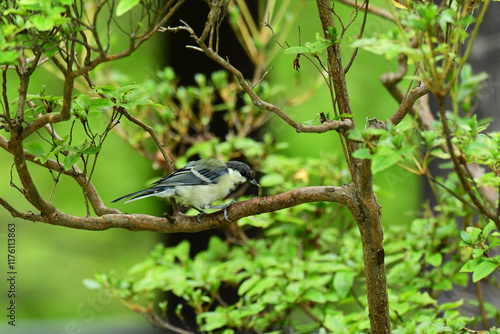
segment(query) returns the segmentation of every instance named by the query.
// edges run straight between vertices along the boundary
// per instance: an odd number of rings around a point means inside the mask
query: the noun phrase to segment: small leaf
[[[472,244],[471,243],[471,239],[470,236],[467,232],[463,231],[461,231],[460,234],[462,240],[468,245]]]
[[[118,17],[129,11],[134,7],[141,1],[139,0],[121,0],[118,4],[116,10],[116,14]]]
[[[275,173],[270,173],[265,175],[260,179],[260,183],[262,187],[271,187],[279,185],[283,183],[284,182],[284,178],[281,174]]]
[[[64,166],[65,170],[69,170],[78,160],[80,157],[80,153],[71,153],[67,155],[64,160]]]
[[[3,65],[15,65],[17,57],[20,55],[20,52],[19,52],[7,50],[5,51],[0,52],[0,64]]]
[[[394,165],[400,161],[402,160],[402,156],[397,152],[393,152],[392,154],[379,155],[375,155],[373,159],[372,171],[374,175],[375,174]]]
[[[365,142],[364,141],[363,133],[361,131],[354,129],[348,131],[348,139],[355,141],[361,142]]]
[[[460,270],[460,272],[473,272],[476,268],[482,261],[482,258],[478,258],[471,260],[467,261],[464,265]]]
[[[33,24],[36,29],[40,31],[47,31],[53,28],[54,26],[54,20],[47,17],[45,17],[41,15],[35,15],[30,17],[30,20]]]
[[[45,152],[42,146],[38,143],[26,143],[25,145],[24,143],[24,148],[30,153],[37,156],[42,156],[46,153]]]
[[[497,228],[494,222],[493,221],[489,221],[491,222],[489,223],[484,227],[483,232],[482,232],[484,237],[487,238],[490,233]]]
[[[366,148],[363,148],[356,151],[351,155],[354,157],[360,159],[373,159],[373,157],[371,154],[370,149]]]
[[[479,248],[475,248],[477,249],[473,249],[472,256],[473,258],[477,258],[482,256],[483,254],[487,249]]]
[[[324,292],[314,289],[313,289],[306,292],[303,297],[305,301],[311,301],[317,303],[324,303],[327,301]]]
[[[204,331],[212,331],[216,329],[218,329],[226,325],[227,325],[228,321],[227,315],[222,313],[216,312],[206,312],[199,315],[198,319],[203,321],[205,323],[201,325],[201,329]]]
[[[478,240],[479,234],[480,236],[481,230],[478,228],[474,227],[470,227],[468,228],[467,229],[467,233],[469,234],[471,241],[471,243],[476,243]]]
[[[286,48],[284,52],[286,54],[291,54],[308,53],[309,51],[309,49],[305,47],[299,46],[291,46],[293,47]]]
[[[84,279],[83,282],[84,286],[88,288],[89,289],[93,289],[93,290],[97,289],[101,289],[103,288],[102,284],[92,279]]]
[[[488,259],[478,265],[474,270],[473,275],[473,281],[474,283],[484,278],[489,275],[495,270],[499,267],[497,264]]]
[[[340,271],[336,273],[333,281],[333,285],[337,293],[339,294],[340,298],[345,298],[349,292],[352,286],[354,281],[355,273],[351,271]]]
[[[104,98],[98,98],[100,99],[92,100],[90,104],[90,108],[96,108],[113,107],[115,104],[113,102],[108,99]]]
[[[278,284],[278,279],[277,277],[267,276],[269,277],[265,277],[260,280],[246,293],[246,297],[250,297],[254,295],[258,295],[263,293],[265,291]]]
[[[459,299],[458,301],[454,302],[450,302],[441,304],[438,309],[438,312],[440,312],[451,309],[455,309],[463,305],[464,301],[463,299]]]
[[[430,264],[435,267],[439,267],[441,264],[442,263],[443,257],[441,253],[436,253],[432,254],[428,253],[425,258],[426,262]]]
[[[98,153],[101,149],[102,147],[101,145],[95,146],[92,145],[86,148],[81,152],[84,154],[94,154]]]

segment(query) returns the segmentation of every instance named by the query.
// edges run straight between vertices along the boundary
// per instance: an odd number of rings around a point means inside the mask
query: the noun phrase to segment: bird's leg
[[[194,209],[200,212],[197,215],[197,219],[201,224],[201,218],[200,220],[201,216],[202,216],[207,213],[205,213],[205,212],[195,207],[191,207]]]
[[[233,204],[237,202],[235,201],[231,201],[230,203],[223,205],[209,206],[205,208],[212,209],[223,209],[224,216],[225,218],[228,222],[233,222],[228,218],[227,213],[227,207],[228,207]]]

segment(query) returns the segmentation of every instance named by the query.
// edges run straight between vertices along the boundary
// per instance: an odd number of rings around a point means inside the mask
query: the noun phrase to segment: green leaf
[[[471,239],[469,234],[465,231],[461,231],[460,234],[462,240],[468,245],[472,244],[471,243]]]
[[[325,295],[326,294],[322,291],[317,290],[315,289],[311,289],[313,290],[309,290],[304,294],[303,299],[307,301],[311,301],[317,303],[324,303],[327,301]]]
[[[468,227],[466,233],[469,235],[470,243],[473,244],[477,243],[479,235],[480,235],[481,231],[479,228],[473,227]],[[462,234],[461,235],[462,237]]]
[[[482,258],[475,258],[477,259],[470,260],[465,263],[460,270],[460,272],[473,272],[478,265],[483,261]]]
[[[37,143],[26,143],[25,145],[24,143],[24,148],[30,153],[37,156],[41,156],[45,155],[45,152],[41,144]]]
[[[108,93],[116,91],[116,88],[112,85],[105,85],[107,86],[96,87],[95,89],[97,93]]]
[[[375,174],[394,165],[400,161],[402,160],[402,156],[396,152],[391,153],[393,154],[383,154],[385,155],[376,154],[374,155],[372,169],[373,174]]]
[[[315,54],[326,51],[329,46],[333,44],[331,40],[323,38],[320,33],[316,33],[316,42],[307,42],[302,46],[293,46],[285,49],[285,54],[297,54],[301,53],[306,54]]]
[[[17,58],[20,54],[20,52],[19,52],[7,50],[5,51],[0,52],[0,64],[3,65],[14,65],[17,63],[16,60]]]
[[[436,304],[436,300],[430,296],[428,292],[422,292],[424,293],[419,292],[415,294],[414,294],[408,298],[408,301],[412,301],[421,305],[422,306],[430,305],[434,305]]]
[[[77,162],[81,155],[80,153],[71,153],[67,155],[64,160],[64,169],[67,170],[71,169],[72,166]]]
[[[83,282],[84,286],[88,288],[89,289],[93,289],[93,290],[97,289],[101,289],[103,288],[102,284],[92,279],[84,279]]]
[[[482,233],[485,238],[487,238],[492,231],[496,229],[496,226],[494,222],[492,221],[490,221],[484,228]]]
[[[54,22],[51,18],[45,17],[41,15],[35,15],[31,17],[30,16],[30,20],[33,24],[36,29],[40,31],[48,31],[54,27]]]
[[[241,283],[240,288],[239,286],[238,293],[239,295],[243,295],[253,287],[260,279],[260,277],[258,276],[251,276],[251,277]]]
[[[226,314],[218,312],[207,312],[200,314],[198,317],[199,321],[202,321],[201,329],[204,331],[212,331],[216,329],[218,329],[228,324],[228,319]]]
[[[246,293],[246,297],[250,297],[254,295],[259,295],[263,293],[265,291],[273,287],[277,284],[279,279],[277,277],[269,276],[270,277],[265,277],[260,280]]]
[[[291,46],[293,47],[286,48],[284,52],[286,54],[297,54],[302,53],[306,54],[309,53],[309,49],[305,47],[299,46]]]
[[[99,152],[101,150],[102,146],[103,145],[93,146],[95,145],[90,145],[90,146],[86,148],[81,152],[84,154],[95,154]]]
[[[100,99],[93,100],[91,101],[90,106],[91,109],[96,108],[100,108],[111,107],[115,106],[115,103],[114,103],[108,99],[104,98],[98,98]]]
[[[477,249],[473,249],[472,256],[473,258],[477,258],[482,256],[487,249],[479,248],[475,248]]]
[[[354,281],[355,273],[352,271],[340,271],[336,273],[333,281],[333,285],[338,294],[339,294],[340,298],[345,298],[348,294],[349,293]]]
[[[118,4],[116,10],[116,14],[118,17],[129,11],[138,4],[139,4],[140,0],[121,0]]]
[[[454,302],[450,302],[441,304],[438,309],[438,312],[442,312],[446,310],[453,309],[455,309],[463,305],[464,301],[463,299],[459,299],[458,301]]]
[[[273,187],[281,184],[285,181],[283,176],[281,174],[275,173],[271,173],[264,175],[260,180],[260,185],[263,187]]]
[[[440,253],[433,253],[435,254],[428,253],[425,258],[426,262],[430,264],[435,267],[439,267],[441,265],[443,258],[442,254]]]
[[[366,148],[363,148],[356,151],[351,155],[354,157],[360,159],[372,159],[373,157],[371,154],[370,149]]]
[[[475,268],[473,274],[473,281],[474,283],[484,278],[489,275],[495,270],[498,268],[498,265],[492,261],[488,259],[486,259]]]

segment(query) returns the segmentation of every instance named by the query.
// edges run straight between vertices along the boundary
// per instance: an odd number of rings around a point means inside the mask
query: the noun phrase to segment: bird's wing
[[[165,186],[170,187],[182,185],[204,185],[216,183],[222,175],[228,173],[227,167],[222,161],[215,159],[206,159],[211,163],[207,164],[202,164],[202,168],[193,162],[188,163],[186,166],[172,173],[153,183],[154,186]]]

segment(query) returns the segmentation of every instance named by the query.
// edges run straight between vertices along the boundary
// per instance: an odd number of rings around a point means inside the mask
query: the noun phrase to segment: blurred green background
[[[89,333],[134,332],[152,330],[152,326],[136,314],[130,312],[103,292],[87,289],[82,283],[83,279],[93,277],[95,272],[124,271],[147,256],[155,243],[165,237],[157,233],[114,230],[90,232],[13,219],[6,210],[0,209],[2,254],[6,253],[7,223],[16,223],[17,325],[15,329],[6,325],[5,315],[0,323],[0,333]],[[92,181],[107,205],[116,197],[142,188],[158,175],[149,161],[139,155],[115,134],[111,134],[101,151]],[[397,105],[381,85],[378,78],[382,74],[395,68],[395,64],[377,56],[360,51],[347,77],[352,107],[357,126],[362,127],[367,117],[385,120],[396,111]],[[376,175],[375,180],[379,190],[377,195],[382,206],[384,224],[407,224],[420,199],[418,179],[401,169],[394,168]],[[341,152],[337,133],[319,134],[298,134],[275,116],[267,126],[278,139],[291,143],[285,154],[296,156],[318,156],[323,152]],[[115,62],[112,66],[128,76],[130,82],[139,83],[168,62],[169,52],[162,34],[147,42],[131,57]],[[300,74],[292,68],[294,56],[281,54],[273,64],[274,69],[268,78],[273,84],[285,84],[295,86],[296,92],[316,84],[317,71],[302,57]],[[286,112],[300,122],[316,118],[319,112],[332,112],[328,91],[321,83],[311,99],[298,106],[285,108]],[[63,177],[55,191],[53,201],[62,209],[74,214],[86,215],[82,192],[73,180]],[[26,211],[31,209],[17,190],[9,186],[12,157],[0,150],[0,195],[8,200],[19,210]],[[317,18],[317,9],[314,1],[307,1],[295,26],[300,26],[302,43],[313,41],[321,26]],[[164,212],[163,200],[153,198],[116,207],[127,212],[160,215]],[[41,69],[32,83],[30,94],[37,94],[40,86],[46,84],[47,92],[60,95],[59,80],[53,74]],[[37,185],[44,196],[48,196],[53,186],[52,176],[45,170],[29,164]],[[365,32],[367,36],[390,29],[391,24],[370,15]],[[294,29],[286,39],[290,45],[298,45],[298,30]],[[346,35],[353,36],[358,33],[357,27],[363,17],[361,12],[356,22]],[[348,16],[351,9],[336,3],[336,9]],[[17,86],[12,84],[9,89],[9,100],[14,100]],[[7,292],[6,279],[0,281],[0,296]],[[0,265],[2,274],[7,272],[6,254]],[[348,49],[344,53],[346,64],[352,51]],[[188,38],[177,33],[168,38]],[[378,0],[374,5],[385,6],[385,2]]]

